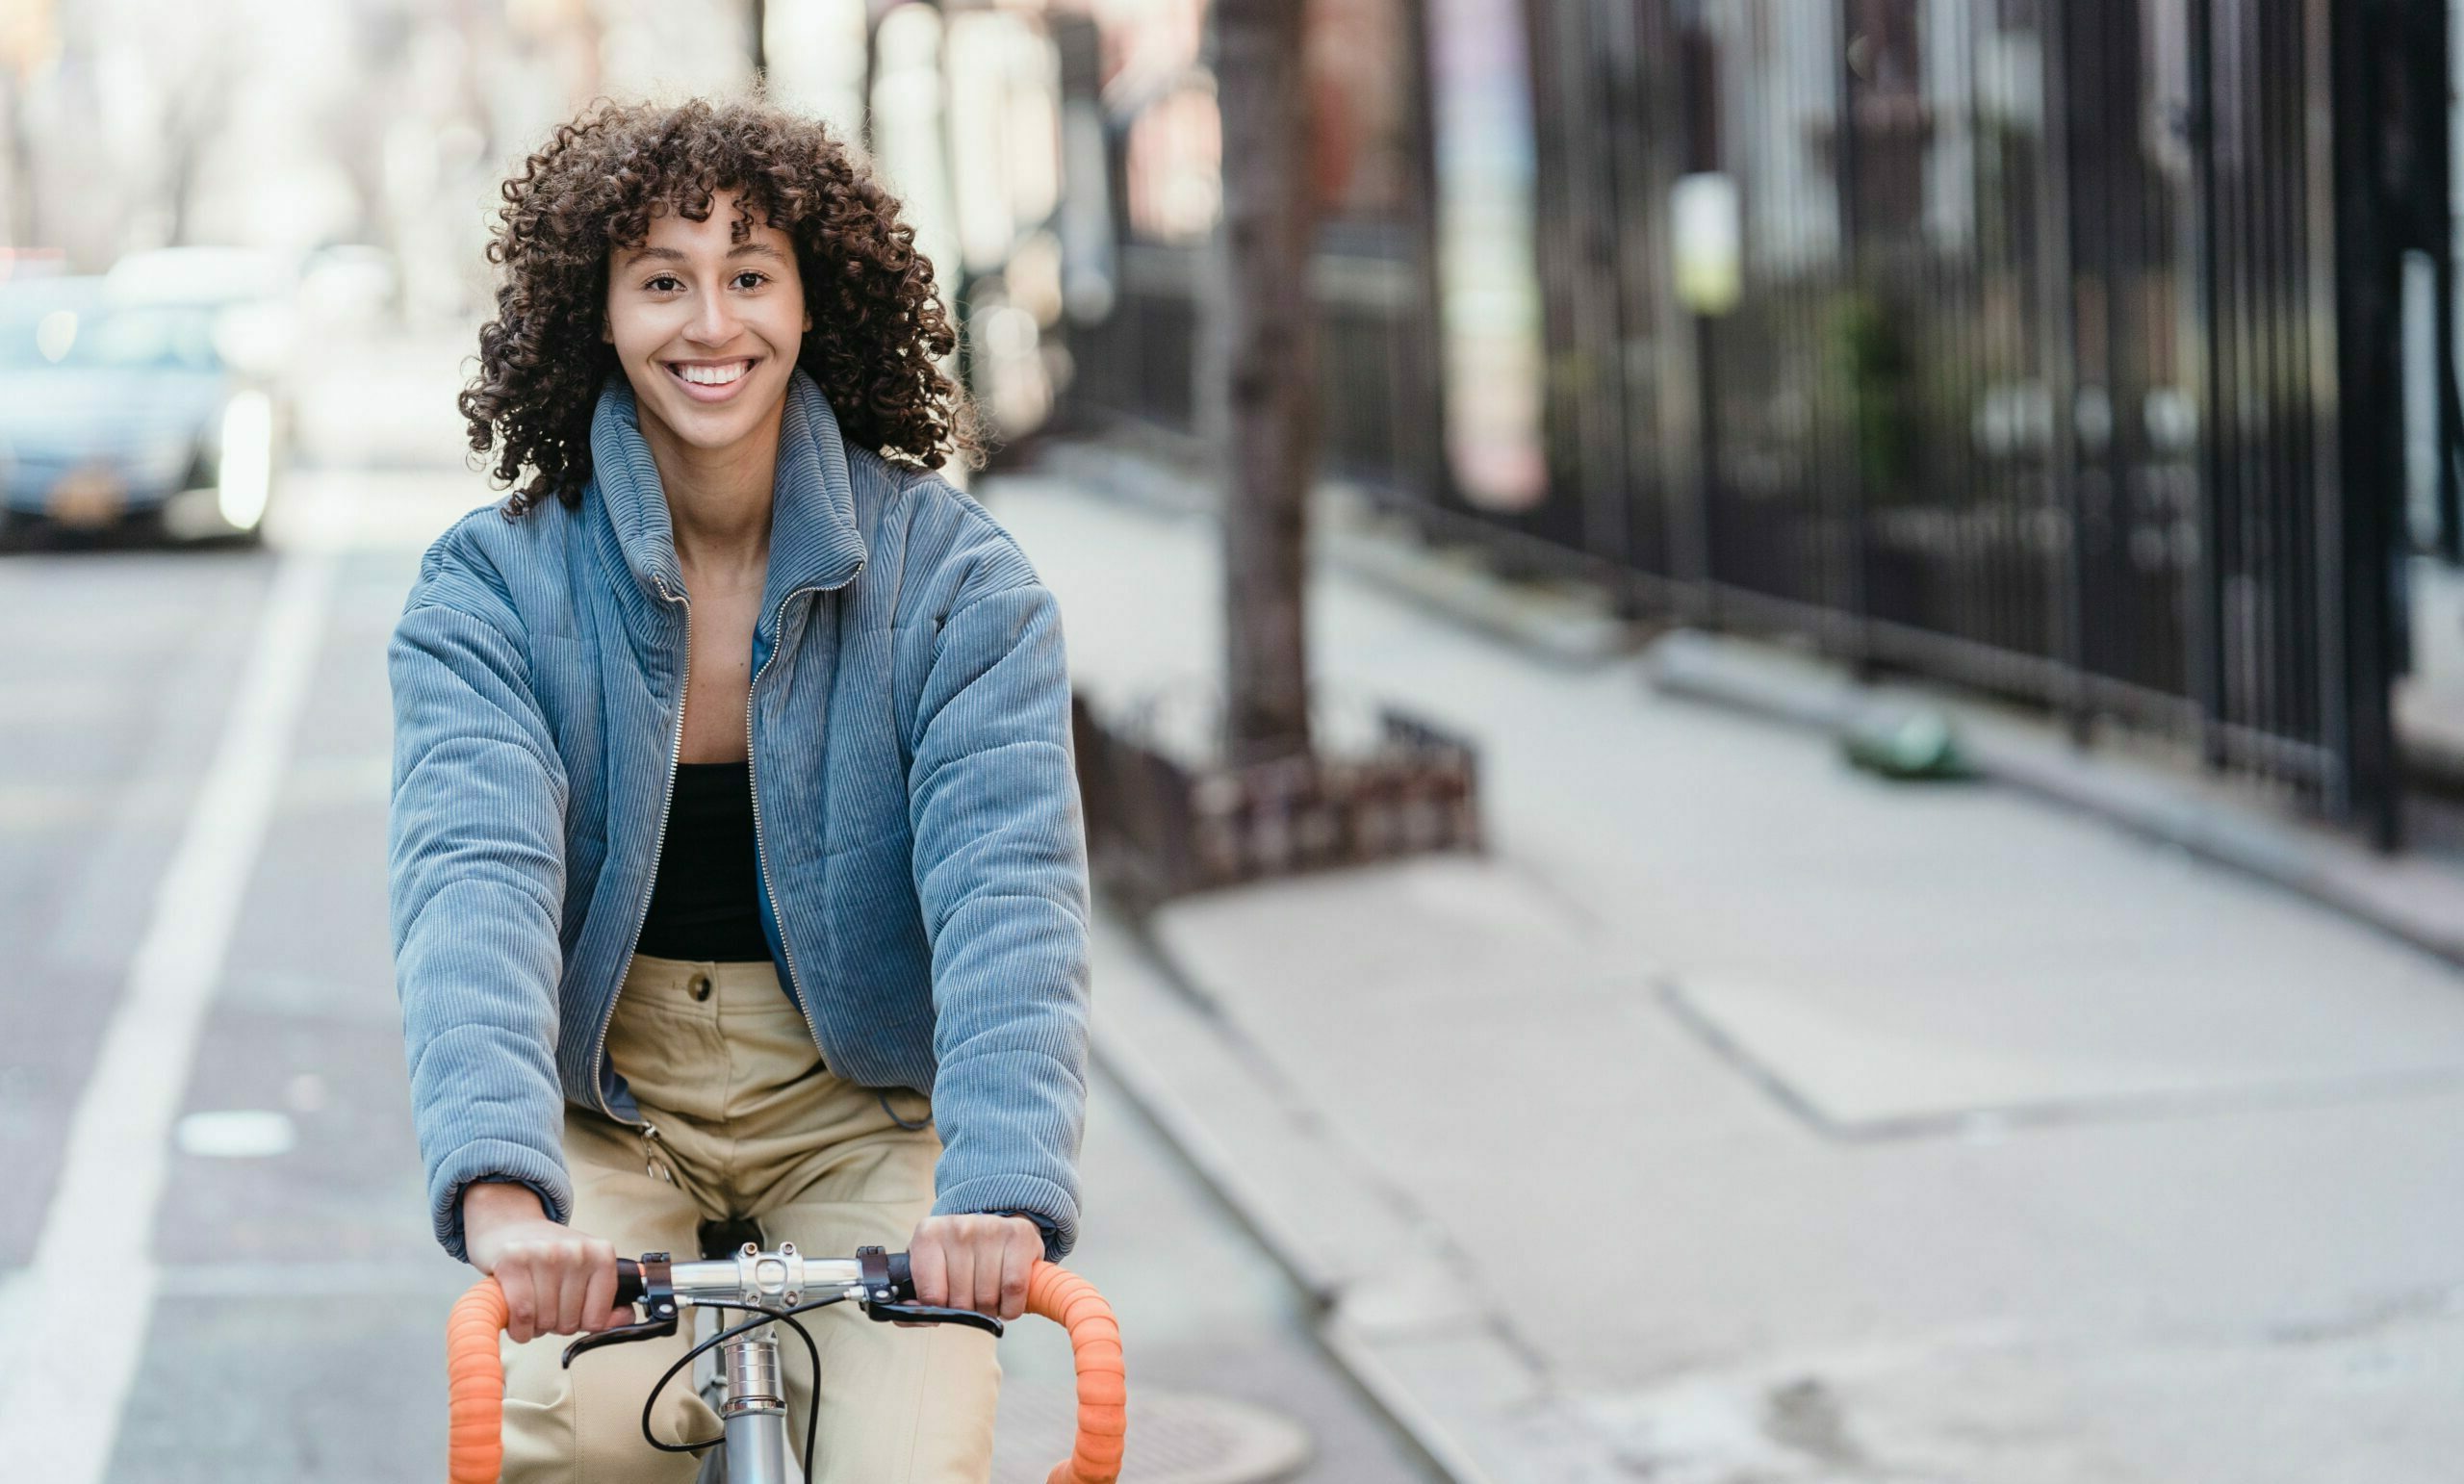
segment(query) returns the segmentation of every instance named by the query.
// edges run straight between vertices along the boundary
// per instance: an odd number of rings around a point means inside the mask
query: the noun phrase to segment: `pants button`
[[[695,1001],[707,1001],[712,989],[712,982],[709,976],[696,973],[688,982],[688,990]]]

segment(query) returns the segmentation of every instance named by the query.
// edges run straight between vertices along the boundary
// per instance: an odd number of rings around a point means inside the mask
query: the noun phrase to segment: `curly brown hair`
[[[790,235],[814,328],[804,335],[798,362],[827,395],[845,439],[892,458],[937,470],[954,456],[969,468],[981,464],[985,448],[971,401],[937,365],[958,340],[936,290],[934,270],[893,198],[823,125],[771,104],[757,90],[739,99],[661,105],[597,100],[505,181],[486,258],[505,270],[497,292],[497,317],[480,329],[480,370],[458,399],[475,454],[498,450],[491,482],[512,490],[504,509],[518,517],[551,495],[576,506],[591,473],[590,429],[598,395],[618,361],[601,336],[611,250],[645,243],[651,218],[662,207],[696,222],[707,221],[717,192],[734,191],[739,208],[732,236],[743,242],[756,217]]]

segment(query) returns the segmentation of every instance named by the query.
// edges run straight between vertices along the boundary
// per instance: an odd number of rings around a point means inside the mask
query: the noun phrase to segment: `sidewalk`
[[[1897,788],[1845,769],[1823,739],[1651,694],[1632,660],[1557,669],[1336,575],[1321,579],[1311,624],[1322,684],[1402,701],[1481,740],[1493,852],[1193,898],[1157,915],[1144,941],[1112,922],[1098,940],[1098,1055],[1323,1303],[1327,1345],[1457,1479],[1700,1481],[2394,1481],[2442,1479],[2464,1436],[2449,1382],[2464,1360],[2464,1186],[2448,1176],[2464,1124],[2464,985],[2445,965],[2281,892],[1994,787]],[[985,491],[1061,595],[1081,681],[1102,697],[1214,671],[1219,652],[1212,525],[1014,476]]]

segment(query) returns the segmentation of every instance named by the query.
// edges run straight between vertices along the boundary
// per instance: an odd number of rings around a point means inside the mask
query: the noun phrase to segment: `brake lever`
[[[679,1307],[674,1294],[670,1255],[664,1252],[645,1253],[637,1267],[641,1304],[649,1318],[644,1321],[581,1336],[567,1346],[562,1353],[561,1366],[568,1369],[578,1355],[601,1346],[676,1335],[679,1325]],[[630,1285],[631,1273],[620,1270],[620,1292]]]
[[[676,1335],[678,1328],[678,1320],[672,1315],[665,1319],[621,1326],[582,1336],[574,1341],[563,1350],[562,1367],[569,1369],[578,1354],[606,1345]]]
[[[912,1303],[875,1302],[865,1304],[866,1313],[876,1321],[934,1324],[954,1324],[981,1330],[996,1338],[1004,1335],[1005,1325],[1000,1318],[972,1310]]]
[[[978,1329],[998,1338],[1004,1334],[1005,1324],[997,1318],[968,1309],[934,1306],[899,1300],[901,1293],[911,1296],[913,1290],[905,1253],[894,1262],[882,1246],[865,1245],[856,1249],[860,1267],[859,1298],[866,1312],[876,1321],[934,1324],[954,1324]]]

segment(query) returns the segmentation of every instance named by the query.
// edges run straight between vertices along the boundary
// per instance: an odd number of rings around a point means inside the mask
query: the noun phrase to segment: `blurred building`
[[[2448,261],[2448,43],[2445,0],[1317,0],[1312,15],[1325,466],[1446,537],[1479,542],[1509,566],[1584,572],[1641,610],[1803,639],[1862,668],[1896,667],[2053,709],[2085,736],[2107,721],[2177,741],[2211,766],[2393,840],[2403,791],[2390,702],[2406,662],[2403,258]],[[1219,171],[1202,0],[1027,7],[1062,52],[1062,118],[1101,137],[1104,190],[1068,171],[1062,196],[1110,236],[1061,268],[1105,286],[1065,300],[1063,406],[1201,433],[1193,381]],[[2452,530],[2454,429],[2447,408],[2427,466]],[[2452,323],[2444,268],[2430,278],[2419,324]],[[2451,401],[2452,340],[2414,371]]]

